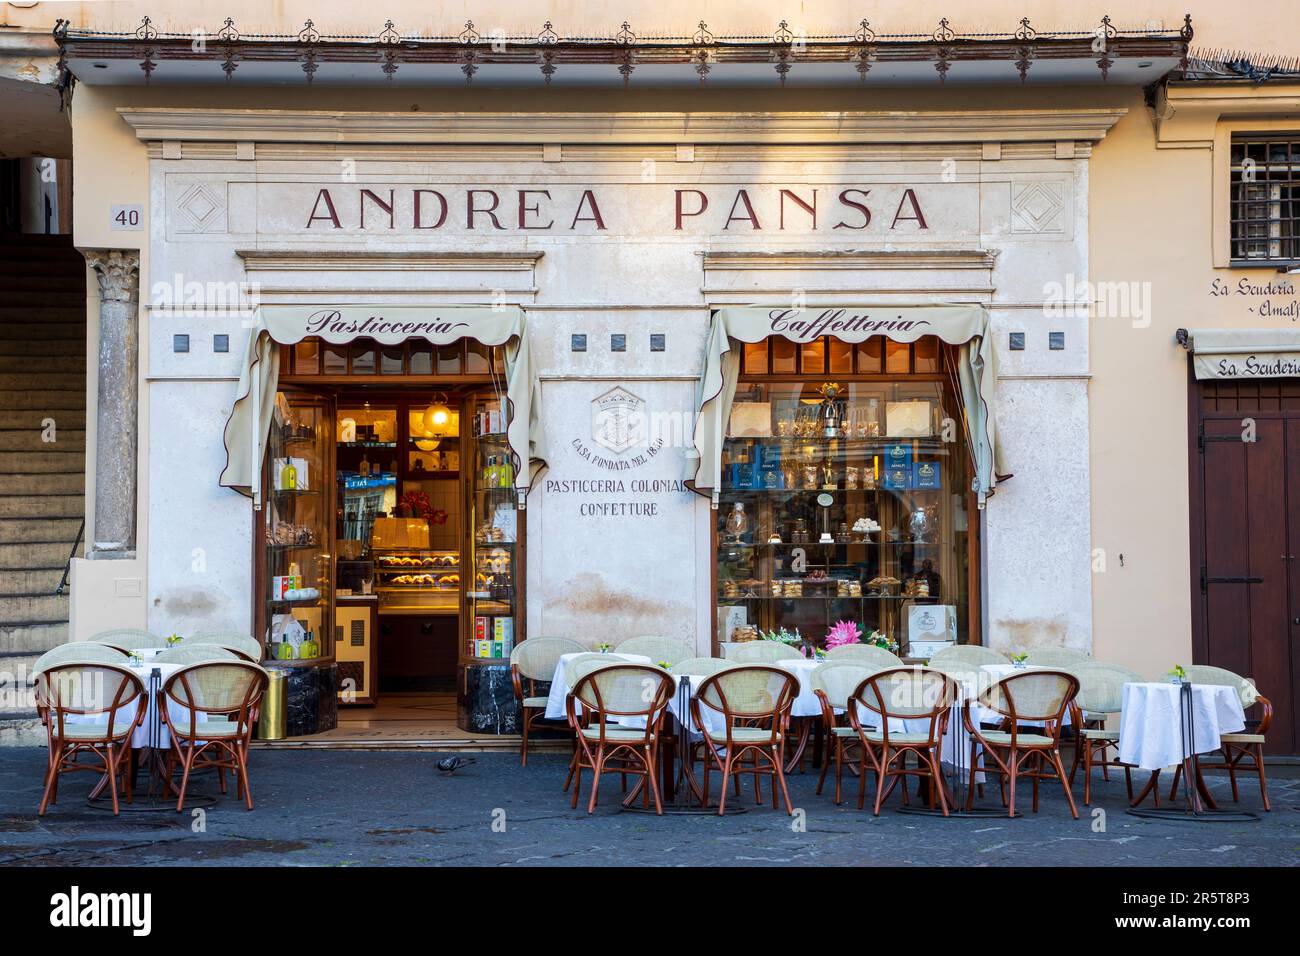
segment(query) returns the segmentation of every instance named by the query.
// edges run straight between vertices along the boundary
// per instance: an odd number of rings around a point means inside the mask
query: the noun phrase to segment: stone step
[[[41,518],[36,520],[18,517],[0,517],[0,543],[49,543],[66,541],[71,544],[81,526],[81,519],[76,517]]]
[[[0,582],[9,571],[34,568],[45,569],[57,569],[60,574],[67,563],[75,536],[74,530],[74,537],[63,542],[0,544]]]
[[[85,430],[86,414],[84,407],[76,409],[64,409],[53,412],[39,409],[10,409],[0,410],[0,429],[43,429],[45,419],[54,418],[57,429]]]
[[[72,474],[83,473],[85,469],[85,452],[69,448],[65,449],[61,444],[56,443],[51,449],[39,453],[27,451],[0,451],[0,474]]]
[[[50,319],[37,324],[26,320],[0,321],[0,340],[42,341],[63,340],[73,340],[85,342],[87,334],[87,329],[84,313],[78,313],[58,320]]]
[[[32,374],[0,371],[0,390],[17,389],[36,386],[55,391],[63,389],[84,389],[86,382],[85,373],[67,373],[63,372]]]
[[[38,623],[67,623],[70,612],[70,595],[45,595],[0,595],[0,625],[12,625]]]
[[[34,521],[40,521],[47,518],[84,517],[84,494],[51,495],[20,495],[0,493],[0,518],[28,518]],[[3,591],[3,582],[0,582],[0,591]],[[1,484],[0,489],[6,490]]]
[[[85,495],[85,477],[83,471],[73,473],[45,473],[0,475],[0,493],[17,496],[62,495],[72,494]]]
[[[84,410],[86,406],[86,390],[84,380],[79,387],[59,390],[39,389],[0,389],[0,410],[47,410],[54,411],[70,409]]]
[[[86,360],[83,354],[63,355],[43,354],[12,356],[0,354],[0,372],[26,372],[30,374],[49,373],[78,373],[84,381],[86,369]]]
[[[10,357],[41,356],[78,356],[84,358],[88,349],[84,335],[76,338],[58,339],[26,339],[22,338],[0,339],[0,356]]]
[[[70,640],[69,627],[67,621],[57,622],[11,625],[0,625],[0,653],[9,654],[40,654]]]
[[[63,566],[58,567],[14,569],[0,571],[0,587],[11,594],[36,595],[54,595],[60,583],[63,573]],[[66,558],[66,551],[62,557]]]
[[[46,432],[44,427],[13,428],[0,428],[0,451],[26,451],[36,454],[73,451],[84,452],[86,433],[85,428],[59,427],[57,415],[48,415],[55,421],[51,435],[54,441],[45,441]]]

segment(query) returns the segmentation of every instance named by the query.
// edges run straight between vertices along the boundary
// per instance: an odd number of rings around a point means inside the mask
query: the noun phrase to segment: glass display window
[[[467,513],[471,538],[470,551],[473,557],[472,579],[467,582],[468,632],[462,654],[471,661],[507,660],[518,636],[519,594],[522,568],[521,527],[514,476],[518,463],[508,444],[503,399],[494,393],[479,393],[471,397],[467,407],[472,426],[466,486],[469,499]]]
[[[837,622],[848,621],[865,641],[874,633],[906,653],[910,638],[924,628],[926,640],[947,635],[961,643],[971,639],[972,531],[971,467],[959,398],[948,376],[927,372],[944,367],[943,347],[936,341],[910,346],[883,342],[854,349],[860,361],[898,364],[907,357],[906,374],[840,378],[743,374],[736,392],[723,453],[723,477],[716,520],[718,640],[749,639],[756,632],[798,634],[801,646],[824,647],[828,632]],[[846,362],[844,349],[826,348],[810,353],[831,362]],[[747,350],[745,357],[763,360],[778,350]]]

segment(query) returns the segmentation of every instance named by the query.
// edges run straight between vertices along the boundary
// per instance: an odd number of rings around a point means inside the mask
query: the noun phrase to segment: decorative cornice
[[[1216,127],[1220,119],[1245,118],[1297,117],[1300,113],[1300,82],[1276,82],[1266,85],[1244,85],[1228,82],[1222,84],[1199,82],[1165,84],[1156,90],[1152,110],[1158,148],[1212,148]]]
[[[1093,29],[1024,31],[1023,27],[966,32],[943,19],[932,33],[887,33],[867,27],[854,33],[809,34],[783,20],[769,36],[712,34],[702,20],[697,30],[679,35],[637,34],[626,21],[614,35],[571,35],[547,21],[538,33],[480,35],[470,22],[457,36],[401,34],[391,19],[370,35],[330,36],[309,19],[297,34],[242,34],[229,17],[220,31],[159,32],[146,17],[134,33],[72,29],[69,21],[59,20],[54,34],[66,59],[83,61],[136,60],[147,79],[170,64],[211,62],[214,80],[222,74],[230,82],[236,62],[298,62],[306,82],[311,84],[321,66],[350,65],[376,63],[390,81],[400,65],[444,64],[463,73],[468,83],[484,65],[536,66],[547,83],[567,64],[610,64],[627,84],[639,65],[681,65],[695,70],[703,84],[717,64],[773,63],[778,83],[807,64],[841,64],[865,78],[871,63],[933,62],[938,82],[945,82],[952,67],[966,61],[1095,61],[1103,80],[1118,59],[1175,59],[1184,63],[1193,33],[1189,16],[1180,29],[1116,29],[1106,17]],[[187,82],[203,83],[189,72]],[[220,42],[195,43],[210,36]]]
[[[606,145],[659,143],[788,145],[886,143],[1100,141],[1127,109],[1086,109],[963,111],[822,112],[737,113],[724,112],[474,113],[377,113],[318,111],[122,108],[118,112],[142,141],[269,142],[273,143],[518,144],[599,142]]]
[[[134,251],[106,250],[82,250],[82,254],[94,271],[98,281],[102,301],[132,302],[138,299],[138,277],[140,261],[139,253]]]

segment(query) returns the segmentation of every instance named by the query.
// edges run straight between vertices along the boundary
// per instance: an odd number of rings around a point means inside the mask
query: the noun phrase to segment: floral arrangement
[[[399,507],[407,510],[414,517],[426,519],[432,515],[434,510],[427,494],[420,491],[409,491],[401,496],[398,503]]]
[[[1012,662],[1019,665],[1023,665],[1027,661],[1029,656],[1028,652],[1024,652],[1022,651],[1011,655]]]
[[[804,640],[797,628],[793,633],[783,627],[776,631],[759,632],[759,635],[762,640],[775,641],[791,646],[797,646],[803,644]]]
[[[603,654],[609,652],[611,648],[611,644],[607,642],[601,642],[596,645],[598,652]]]
[[[184,638],[174,633],[165,638],[166,646],[171,647],[180,644]]]
[[[657,666],[665,670],[670,670],[671,666],[668,661],[664,660],[660,660],[657,662]]]
[[[885,633],[877,630],[872,630],[866,638],[866,643],[889,651],[892,653],[897,653],[899,649],[899,644]]]
[[[1187,679],[1187,671],[1182,665],[1176,664],[1167,672],[1173,682],[1181,683],[1185,683]]]
[[[862,630],[854,623],[846,620],[839,620],[828,631],[825,640],[825,646],[827,650],[847,645],[861,643]]]

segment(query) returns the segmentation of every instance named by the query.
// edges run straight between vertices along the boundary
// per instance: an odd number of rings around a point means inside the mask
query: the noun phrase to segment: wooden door
[[[1300,743],[1294,704],[1297,699],[1296,637],[1300,632],[1300,577],[1295,556],[1300,553],[1300,409],[1285,409],[1248,390],[1227,401],[1215,397],[1216,382],[1200,385],[1201,413],[1196,453],[1199,470],[1194,507],[1194,589],[1195,661],[1221,667],[1252,678],[1275,707],[1275,720],[1268,734],[1268,750],[1273,753],[1296,753]]]

